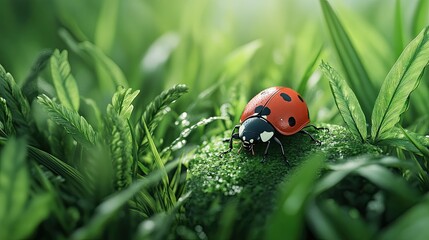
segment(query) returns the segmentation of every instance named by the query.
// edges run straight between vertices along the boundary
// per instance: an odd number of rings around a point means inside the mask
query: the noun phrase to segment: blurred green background
[[[97,70],[93,61],[80,55],[73,44],[86,41],[93,43],[119,66],[132,88],[142,90],[138,103],[145,105],[162,90],[177,83],[186,83],[191,91],[178,103],[177,112],[194,110],[195,119],[216,114],[222,104],[237,100],[236,108],[242,108],[248,98],[265,87],[283,85],[301,90],[309,103],[312,121],[339,121],[326,80],[322,82],[320,73],[312,74],[322,58],[340,69],[321,10],[319,0],[293,1],[270,0],[266,1],[223,0],[217,1],[181,0],[177,1],[109,0],[70,1],[58,0],[12,1],[0,0],[1,17],[0,63],[14,76],[18,83],[23,82],[39,53],[44,49],[56,48],[69,50],[72,72],[77,80],[81,94],[106,104],[114,90]],[[331,4],[345,26],[372,79],[379,85],[405,45],[422,29],[423,23],[416,24],[415,13],[419,1],[414,0],[408,1],[374,0],[354,1],[332,0]],[[402,22],[398,25],[395,10],[395,4],[401,4]],[[198,99],[198,106],[188,107]],[[249,49],[240,52],[242,46]]]

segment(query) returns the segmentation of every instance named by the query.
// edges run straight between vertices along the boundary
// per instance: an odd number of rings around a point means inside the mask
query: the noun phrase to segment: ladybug
[[[246,150],[254,154],[254,145],[258,143],[267,143],[263,158],[263,161],[265,161],[271,141],[273,141],[280,145],[282,154],[285,160],[288,164],[281,141],[275,136],[279,134],[287,136],[300,132],[309,135],[313,141],[320,143],[310,134],[302,129],[308,126],[310,121],[308,108],[303,98],[295,91],[286,87],[277,86],[263,90],[251,99],[246,106],[240,118],[240,124],[235,126],[229,140],[229,149],[223,153],[231,152],[232,148],[233,139],[240,139],[242,142],[242,147]],[[312,125],[309,126],[320,129]],[[234,132],[238,129],[238,133]]]

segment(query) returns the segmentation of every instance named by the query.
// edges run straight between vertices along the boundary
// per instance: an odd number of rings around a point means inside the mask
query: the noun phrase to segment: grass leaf
[[[267,228],[267,239],[284,239],[286,235],[290,239],[300,239],[302,230],[304,213],[308,197],[313,187],[315,181],[319,174],[319,170],[323,167],[323,157],[319,155],[314,155],[306,160],[286,181],[281,190],[277,204],[277,211],[275,211],[268,221]]]
[[[365,69],[361,59],[358,54],[346,31],[327,0],[320,0],[323,14],[329,29],[330,33],[332,39],[343,67],[346,77],[350,85],[361,105],[366,118],[366,119],[370,119],[371,110],[374,102],[375,102],[376,91],[370,78],[369,75]]]
[[[411,15],[414,16],[412,23],[413,22],[412,26],[414,27],[413,32],[416,35],[425,27],[429,24],[429,1],[425,0],[418,0],[418,2],[416,5],[415,9],[414,14]]]
[[[365,116],[361,108],[358,100],[353,92],[349,87],[346,82],[328,63],[322,62],[321,67],[324,73],[329,79],[329,83],[337,106],[342,117],[344,121],[347,125],[352,134],[358,138],[362,141],[366,141],[367,134],[366,121]]]
[[[379,94],[376,100],[372,115],[372,128],[371,133],[373,141],[377,141],[386,137],[388,133],[400,120],[400,116],[407,108],[410,94],[418,85],[424,69],[427,65],[429,61],[429,27],[427,27],[406,47],[386,77],[383,83]]]
[[[81,116],[76,112],[63,106],[63,105],[57,103],[50,99],[46,95],[42,95],[38,97],[38,102],[44,106],[55,123],[61,126],[78,142],[87,147],[91,147],[96,143],[97,135],[90,124]]]
[[[52,79],[56,92],[58,98],[63,105],[68,108],[73,110],[78,111],[80,102],[78,88],[75,80],[71,73],[70,66],[67,59],[68,58],[68,54],[66,50],[60,52],[59,50],[55,50],[51,58],[50,63],[50,67]]]
[[[120,1],[116,0],[110,0],[106,1],[103,1],[97,22],[95,33],[95,43],[99,48],[105,52],[109,52],[111,49],[114,39],[115,41],[116,29],[118,20],[117,15],[118,17],[119,5]]]

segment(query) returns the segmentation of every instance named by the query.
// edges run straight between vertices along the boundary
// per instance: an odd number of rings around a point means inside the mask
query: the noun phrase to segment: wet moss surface
[[[346,161],[347,157],[363,154],[379,154],[381,150],[371,145],[362,143],[354,138],[344,127],[336,125],[320,125],[330,130],[315,130],[310,127],[306,130],[322,143],[314,143],[308,135],[298,133],[292,136],[281,136],[280,139],[283,144],[290,167],[283,159],[280,148],[277,144],[272,143],[269,150],[269,154],[265,162],[261,162],[265,148],[264,144],[255,148],[255,155],[243,151],[239,152],[241,141],[234,142],[234,148],[230,153],[220,156],[221,152],[227,149],[228,144],[222,141],[223,137],[217,137],[208,142],[203,143],[194,158],[189,162],[186,189],[193,192],[185,207],[187,216],[192,226],[200,229],[211,238],[216,237],[221,232],[232,232],[232,237],[259,238],[263,235],[264,225],[275,204],[275,199],[278,186],[287,177],[288,173],[310,155],[316,152],[324,153],[328,162]],[[227,227],[224,221],[230,221]],[[227,229],[229,225],[234,229]],[[226,132],[224,138],[228,137]]]

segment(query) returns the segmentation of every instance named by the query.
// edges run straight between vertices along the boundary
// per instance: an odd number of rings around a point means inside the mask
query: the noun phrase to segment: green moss
[[[187,216],[192,226],[202,226],[204,232],[210,237],[215,237],[230,231],[234,237],[259,238],[263,232],[265,222],[275,203],[275,198],[278,186],[285,178],[290,170],[294,168],[310,155],[315,152],[321,152],[325,153],[329,162],[343,161],[348,157],[368,153],[378,154],[381,150],[371,145],[362,143],[357,140],[343,127],[336,125],[322,125],[330,130],[314,130],[310,127],[308,131],[322,143],[318,145],[303,133],[281,138],[286,154],[291,166],[287,165],[281,155],[280,147],[276,143],[271,144],[268,157],[266,162],[261,162],[265,146],[256,147],[254,156],[247,152],[242,151],[238,153],[240,142],[235,142],[233,151],[220,158],[220,152],[226,149],[228,144],[222,141],[221,137],[213,138],[211,142],[204,142],[195,156],[189,163],[187,189],[193,192],[185,207]],[[221,221],[232,221],[233,229],[227,229]],[[232,203],[235,207],[228,207],[229,211],[235,211],[235,214],[226,214],[223,210]]]

